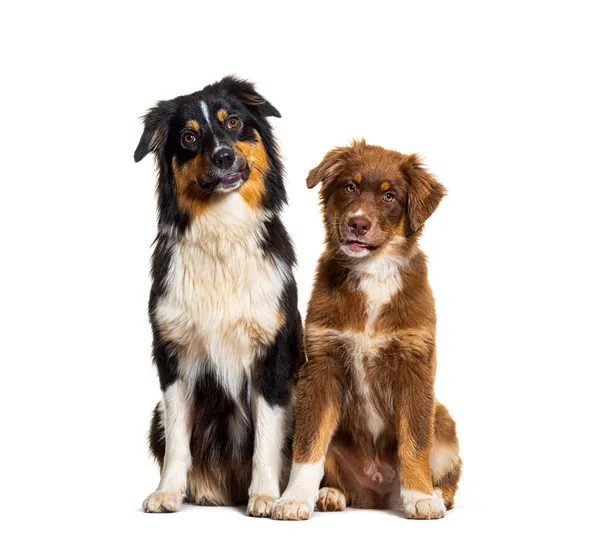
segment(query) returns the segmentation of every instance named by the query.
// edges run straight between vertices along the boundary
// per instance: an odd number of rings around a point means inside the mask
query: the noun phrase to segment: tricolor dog
[[[297,290],[292,271],[296,256],[279,215],[286,198],[280,156],[267,118],[280,113],[246,81],[228,77],[198,92],[159,103],[146,114],[144,131],[134,156],[136,162],[153,152],[157,167],[158,232],[152,259],[152,285],[148,310],[153,333],[153,355],[163,395],[155,410],[149,436],[151,450],[161,467],[160,485],[143,502],[145,512],[175,512],[184,501],[202,505],[231,505],[247,502],[248,515],[267,517],[288,476],[293,422],[294,386],[299,366],[304,361],[301,320],[297,310]]]
[[[455,423],[444,406],[437,402],[434,392],[436,365],[436,316],[433,295],[428,281],[426,257],[417,244],[425,223],[446,193],[444,187],[423,167],[418,155],[406,155],[361,142],[330,151],[319,165],[308,174],[308,188],[321,184],[320,194],[326,232],[326,248],[319,261],[306,319],[305,336],[307,363],[301,368],[298,382],[296,420],[291,477],[287,489],[274,506],[272,517],[285,520],[308,519],[314,510],[342,510],[348,505],[366,508],[401,508],[407,518],[428,519],[441,518],[453,504],[461,469]]]

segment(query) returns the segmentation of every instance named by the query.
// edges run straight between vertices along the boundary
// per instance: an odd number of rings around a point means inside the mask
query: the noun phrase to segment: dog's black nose
[[[365,217],[359,216],[351,217],[348,221],[348,227],[351,233],[358,237],[364,236],[371,228],[371,222]]]
[[[211,159],[213,164],[220,169],[228,169],[233,165],[235,158],[234,151],[230,148],[224,147],[219,149],[213,154]]]

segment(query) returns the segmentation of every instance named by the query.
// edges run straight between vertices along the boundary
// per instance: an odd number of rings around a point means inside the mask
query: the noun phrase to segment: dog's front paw
[[[168,513],[177,512],[181,506],[183,497],[180,493],[168,491],[155,491],[144,500],[142,507],[145,513]]]
[[[443,500],[434,494],[430,495],[425,493],[421,493],[417,491],[409,491],[402,494],[404,516],[409,519],[439,519],[444,517],[445,513],[445,506]]]
[[[270,517],[272,512],[273,506],[275,502],[276,498],[263,495],[258,495],[250,497],[247,507],[247,515],[255,517]]]
[[[343,511],[346,507],[346,495],[340,490],[335,488],[323,487],[319,491],[316,507],[318,511]]]
[[[274,503],[271,518],[278,520],[308,520],[311,516],[314,505],[306,501],[286,498],[281,498]]]

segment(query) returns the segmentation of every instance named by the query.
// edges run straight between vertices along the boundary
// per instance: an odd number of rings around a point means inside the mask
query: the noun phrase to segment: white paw
[[[272,512],[273,505],[276,499],[275,497],[271,497],[264,495],[258,495],[250,497],[247,507],[247,515],[255,517],[270,517]]]
[[[271,518],[278,520],[308,520],[311,516],[314,506],[315,505],[306,501],[282,498],[275,501],[272,511]]]
[[[445,506],[442,498],[438,497],[437,493],[431,494],[422,493],[417,491],[408,490],[402,492],[403,508],[405,517],[411,519],[436,519],[443,518],[445,514]]]
[[[155,491],[144,500],[142,507],[145,513],[166,513],[177,512],[181,506],[183,497],[181,493],[164,491]]]
[[[340,490],[335,488],[323,487],[319,491],[316,507],[318,511],[343,511],[346,507],[346,495]]]

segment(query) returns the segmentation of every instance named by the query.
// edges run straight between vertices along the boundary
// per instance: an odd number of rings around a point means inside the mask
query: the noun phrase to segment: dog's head
[[[435,178],[423,168],[420,158],[416,154],[406,155],[376,146],[367,145],[364,141],[355,141],[348,147],[339,147],[328,152],[320,164],[309,172],[306,185],[311,188],[322,182],[321,197],[328,245],[350,258],[358,259],[379,253],[392,253],[402,255],[410,249],[420,234],[424,223],[431,215],[445,194],[445,189]]]
[[[162,183],[172,186],[181,209],[189,214],[199,213],[213,195],[229,193],[243,189],[249,200],[260,201],[264,192],[264,178],[273,156],[277,155],[270,128],[266,118],[270,116],[280,117],[279,111],[257,93],[252,83],[232,77],[227,77],[191,95],[181,96],[169,101],[161,101],[146,113],[144,130],[133,159],[138,162],[150,152],[155,153],[163,179]],[[171,189],[163,188],[163,195]]]

